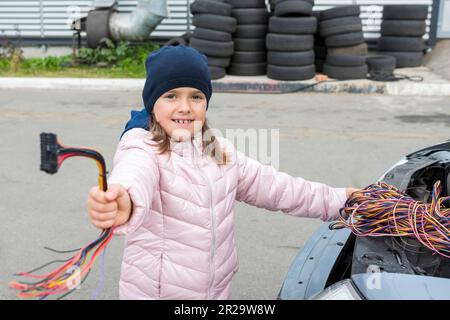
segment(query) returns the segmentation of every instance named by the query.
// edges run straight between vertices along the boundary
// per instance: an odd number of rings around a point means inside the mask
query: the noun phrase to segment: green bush
[[[10,66],[10,62],[9,60],[4,58],[0,58],[0,71],[5,71],[9,70]]]
[[[43,70],[52,71],[57,71],[62,69],[64,64],[71,61],[71,57],[69,54],[68,56],[56,57],[51,56],[43,58],[36,58],[24,59],[21,66],[24,70],[37,71],[45,71]]]
[[[78,53],[78,61],[87,65],[94,65],[100,62],[107,63],[125,69],[134,69],[136,66],[143,67],[147,56],[153,51],[159,48],[159,45],[148,44],[132,46],[129,42],[124,41],[114,44],[110,39],[104,39],[103,41],[105,46],[97,49],[81,48]]]

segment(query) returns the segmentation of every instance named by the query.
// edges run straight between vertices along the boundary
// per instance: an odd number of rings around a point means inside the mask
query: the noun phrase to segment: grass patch
[[[117,44],[105,39],[106,46],[96,49],[82,48],[78,51],[76,60],[74,62],[71,55],[56,57],[51,56],[43,58],[35,58],[25,59],[22,57],[14,59],[6,56],[0,57],[0,76],[5,77],[68,77],[91,78],[145,78],[146,74],[145,67],[145,61],[147,57],[152,51],[156,50],[160,47],[154,44],[136,45],[132,46],[127,42],[120,42]]]
[[[40,70],[21,68],[15,72],[9,70],[9,68],[3,69],[0,68],[0,76],[3,77],[62,77],[85,78],[145,78],[145,67],[143,63],[139,70],[134,71],[121,68],[113,67],[100,68],[92,66],[64,67],[57,70]]]

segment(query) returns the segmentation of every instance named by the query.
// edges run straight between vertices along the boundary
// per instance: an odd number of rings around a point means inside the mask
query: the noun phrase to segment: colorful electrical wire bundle
[[[450,197],[444,197],[438,198],[441,192],[440,181],[436,181],[433,187],[431,203],[426,203],[415,200],[391,185],[381,182],[369,186],[353,193],[346,202],[345,207],[341,208],[339,225],[350,228],[355,235],[360,236],[381,237],[385,236],[414,238],[427,248],[444,257],[450,258],[450,208],[443,207],[443,202],[450,199]]]
[[[55,252],[64,253],[78,251],[73,257],[64,261],[65,263],[53,271],[46,274],[40,275],[32,273],[58,261],[53,261],[28,272],[21,272],[14,274],[17,276],[24,276],[41,280],[33,283],[21,282],[14,281],[10,282],[10,287],[21,291],[16,295],[21,298],[45,298],[50,295],[63,294],[60,299],[79,287],[84,281],[90,272],[91,268],[100,252],[104,252],[113,235],[114,229],[110,228],[102,231],[98,238],[80,249],[68,251],[58,251],[46,248]],[[76,148],[66,147],[59,143],[55,134],[47,133],[41,133],[41,170],[53,174],[57,172],[63,161],[71,157],[80,156],[90,158],[96,161],[100,172],[99,177],[99,186],[103,191],[107,191],[106,170],[105,161],[99,152],[89,148]]]

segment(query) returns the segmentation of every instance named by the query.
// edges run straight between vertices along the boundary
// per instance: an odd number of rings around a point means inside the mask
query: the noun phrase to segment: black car
[[[357,237],[348,229],[330,230],[330,223],[324,223],[313,235],[296,257],[289,269],[279,294],[278,299],[437,299],[450,299],[450,259],[434,253],[415,240],[410,238],[394,239],[394,237]],[[440,179],[442,189],[440,197],[450,196],[450,139],[447,142],[420,150],[406,156],[385,173],[379,180],[394,186],[417,200],[429,203],[434,183]]]

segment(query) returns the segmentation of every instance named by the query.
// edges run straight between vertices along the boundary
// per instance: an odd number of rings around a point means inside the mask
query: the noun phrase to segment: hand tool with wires
[[[107,229],[103,230],[98,238],[92,242],[77,250],[65,251],[58,251],[47,248],[45,248],[55,252],[64,253],[78,251],[73,257],[67,260],[63,260],[64,264],[53,271],[46,274],[41,275],[33,273],[55,262],[61,262],[61,260],[53,261],[28,272],[21,272],[14,274],[18,276],[28,277],[40,280],[32,283],[14,281],[10,282],[10,287],[21,291],[16,295],[21,298],[39,298],[44,299],[51,295],[62,294],[59,299],[66,296],[74,291],[87,277],[91,268],[100,252],[105,253],[106,247],[110,241],[113,235],[114,227]],[[40,133],[41,162],[40,169],[50,174],[57,173],[63,162],[70,157],[86,157],[92,159],[97,163],[99,170],[99,186],[101,190],[107,191],[106,166],[103,156],[98,152],[92,149],[84,147],[79,148],[64,146],[58,140],[56,134],[50,133]],[[102,264],[102,273],[104,277],[104,267]]]

